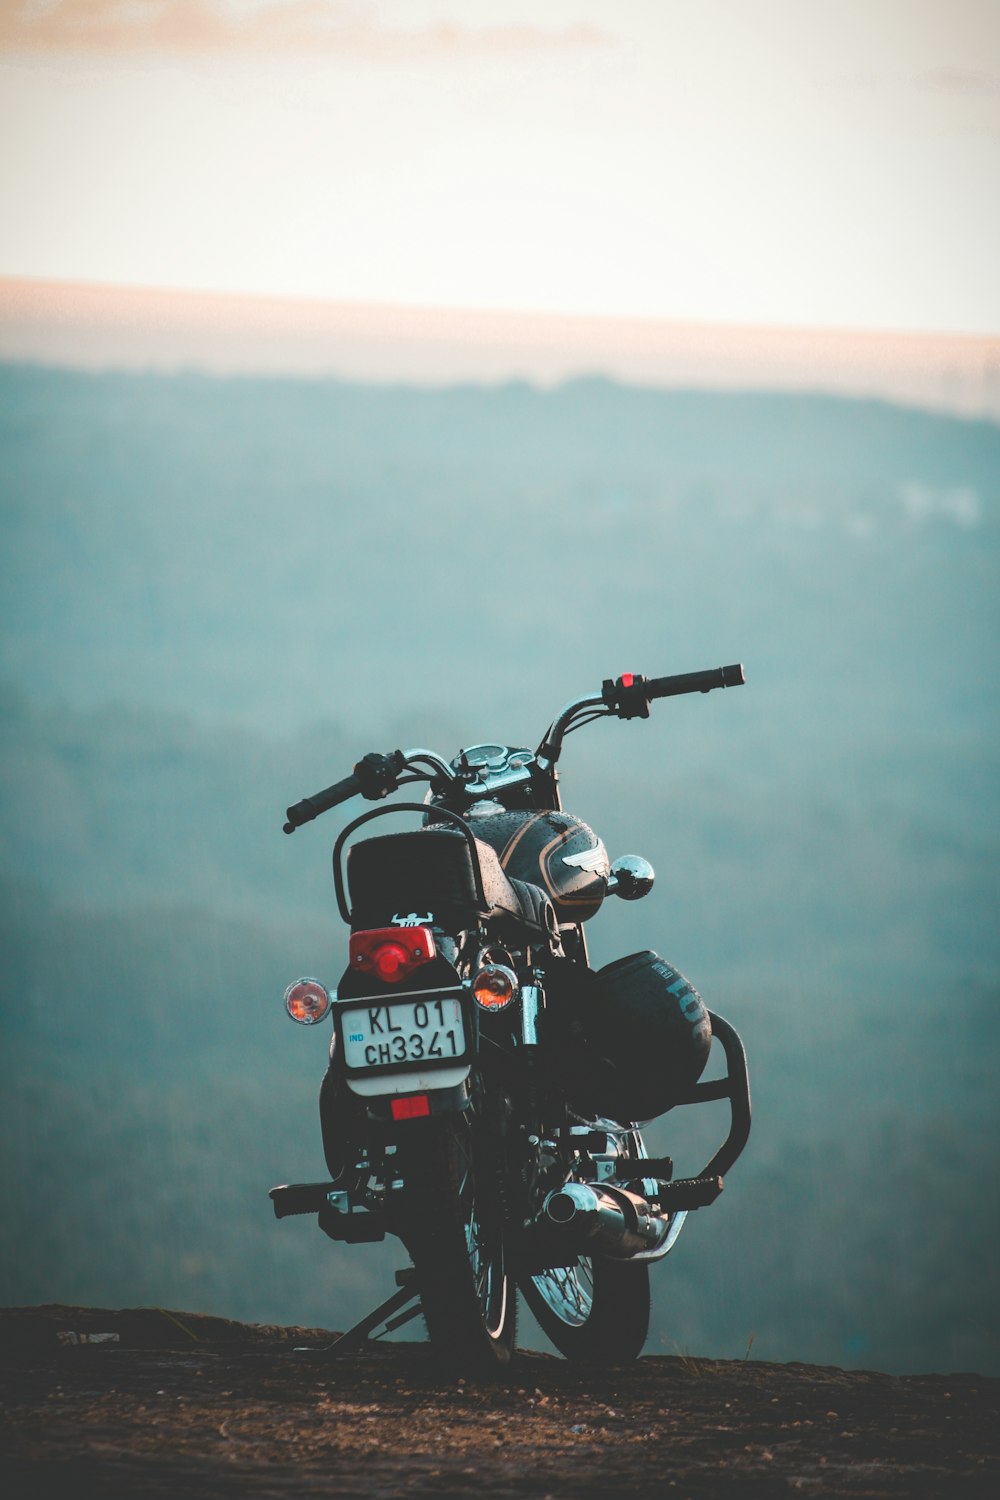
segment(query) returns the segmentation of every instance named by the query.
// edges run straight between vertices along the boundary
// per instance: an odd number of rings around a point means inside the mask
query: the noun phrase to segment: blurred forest
[[[316,1104],[327,1038],[286,1022],[281,991],[299,973],[336,981],[346,955],[328,865],[338,814],[284,839],[284,806],[342,776],[365,750],[426,743],[446,753],[485,739],[534,745],[562,702],[627,669],[655,675],[745,661],[746,688],[656,704],[649,722],[600,724],[567,743],[563,797],[618,853],[644,853],[659,873],[654,894],[635,908],[612,902],[590,926],[593,962],[654,945],[741,1031],[749,1051],[755,1130],[718,1206],[692,1217],[670,1258],[654,1270],[652,1352],[823,1362],[888,1371],[999,1371],[997,1078],[1000,1002],[997,646],[1000,642],[1000,426],[831,396],[631,390],[594,377],[544,392],[522,384],[431,391],[285,379],[83,373],[0,366],[0,499],[3,549],[2,806],[4,1073],[0,1301],[173,1306],[254,1320],[345,1326],[389,1290],[400,1247],[334,1247],[307,1218],[275,1223],[266,1194],[275,1182],[323,1177]],[[682,1175],[701,1166],[725,1128],[713,1107],[668,1115],[649,1131],[652,1149],[673,1151]]]

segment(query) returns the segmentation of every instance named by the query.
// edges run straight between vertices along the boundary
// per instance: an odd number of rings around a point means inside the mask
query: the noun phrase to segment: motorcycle
[[[707,1008],[689,980],[649,949],[592,971],[584,926],[610,894],[633,902],[652,889],[654,869],[636,855],[610,861],[604,844],[585,822],[562,809],[557,768],[566,735],[600,718],[647,718],[654,699],[741,685],[744,668],[734,666],[651,679],[629,672],[566,704],[536,750],[489,744],[470,747],[450,761],[424,748],[367,754],[348,777],[287,809],[286,834],[358,794],[378,803],[401,787],[427,782],[425,799],[368,810],[341,830],[333,850],[333,874],[339,912],[350,929],[349,964],[335,992],[313,977],[300,978],[285,991],[286,1013],[307,1026],[332,1018],[330,1061],[320,1092],[321,1128],[330,1182],[285,1184],[270,1191],[276,1217],[316,1213],[320,1228],[335,1241],[356,1245],[398,1236],[413,1261],[392,1297],[345,1337],[356,1344],[381,1324],[391,1330],[422,1311],[432,1346],[466,1368],[503,1366],[515,1347],[518,1288],[555,1348],[570,1359],[607,1364],[637,1358],[649,1333],[649,1267],[672,1250],[688,1214],[713,1202],[749,1138],[750,1104],[745,1052],[734,1027]],[[718,1099],[729,1100],[729,1134],[706,1166],[693,1177],[675,1179],[671,1158],[648,1155],[641,1127],[674,1107]],[[420,813],[421,827],[348,841],[374,821],[399,812]],[[714,1041],[722,1048],[725,1077],[701,1080]]]

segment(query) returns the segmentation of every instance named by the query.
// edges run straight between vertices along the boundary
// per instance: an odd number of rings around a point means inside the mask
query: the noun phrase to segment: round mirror
[[[630,901],[640,899],[648,894],[654,885],[655,873],[653,867],[646,859],[635,855],[627,855],[617,858],[611,865],[607,889],[607,893],[617,895],[622,899]]]

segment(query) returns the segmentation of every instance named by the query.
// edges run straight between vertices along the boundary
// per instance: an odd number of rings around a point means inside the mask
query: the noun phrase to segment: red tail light
[[[436,956],[436,947],[432,930],[425,927],[390,927],[354,932],[350,939],[350,965],[352,969],[368,974],[384,983],[397,983],[410,976],[413,972]]]

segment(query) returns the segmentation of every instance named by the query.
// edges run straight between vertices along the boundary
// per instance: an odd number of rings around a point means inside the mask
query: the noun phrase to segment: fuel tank
[[[505,810],[488,813],[486,809],[467,815],[476,836],[493,847],[507,876],[537,885],[550,897],[560,922],[584,921],[596,913],[604,898],[610,865],[605,845],[587,824],[580,819],[564,811]]]

